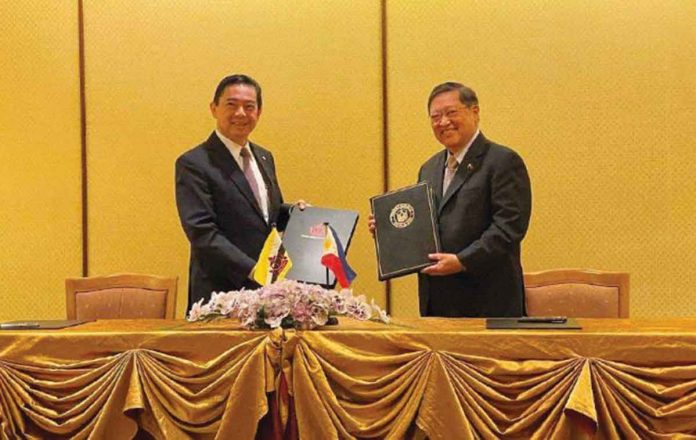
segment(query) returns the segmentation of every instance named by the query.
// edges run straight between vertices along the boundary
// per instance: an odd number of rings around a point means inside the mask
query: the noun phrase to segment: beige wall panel
[[[0,17],[0,149],[0,301],[0,321],[14,319],[45,319],[65,317],[64,278],[81,274],[80,130],[78,57],[77,8],[75,1],[2,1]]]
[[[370,0],[348,1],[170,1],[93,0],[85,3],[85,16],[89,165],[90,274],[130,271],[180,275],[178,316],[183,316],[187,289],[188,245],[178,220],[174,198],[174,162],[177,156],[204,140],[215,126],[207,108],[218,80],[229,73],[246,72],[262,83],[265,108],[252,140],[273,150],[285,199],[291,202],[301,197],[316,205],[359,210],[364,221],[369,211],[368,197],[382,191],[382,144],[379,3]],[[348,257],[358,274],[354,289],[384,302],[384,287],[377,282],[373,244],[361,221]]]
[[[428,2],[388,1],[390,158],[390,188],[414,182],[419,165],[440,148],[431,134],[425,106],[428,93],[436,83],[453,79],[469,84],[480,94],[482,130],[493,140],[514,147],[525,159],[534,185],[532,223],[523,248],[526,271],[563,267],[587,267],[631,272],[631,316],[694,316],[696,312],[693,290],[696,274],[692,264],[696,247],[696,213],[694,173],[696,126],[696,74],[693,61],[696,57],[696,3],[687,1],[636,1],[493,2],[436,0]],[[394,283],[394,316],[410,316],[418,313],[414,278]]]

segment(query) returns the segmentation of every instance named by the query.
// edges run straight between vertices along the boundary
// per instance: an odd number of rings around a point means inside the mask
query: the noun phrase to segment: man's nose
[[[450,121],[448,117],[444,115],[439,119],[438,123],[437,121],[438,126],[446,126]]]
[[[235,111],[234,113],[235,115],[244,116],[246,115],[246,113],[243,107],[244,106],[239,106]]]

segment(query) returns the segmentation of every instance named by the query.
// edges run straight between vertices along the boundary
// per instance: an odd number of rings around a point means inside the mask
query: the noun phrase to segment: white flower
[[[197,321],[203,318],[202,313],[202,304],[204,300],[204,298],[202,298],[192,306],[188,316],[187,320],[191,322]]]
[[[224,294],[220,299],[219,304],[219,312],[223,315],[229,316],[235,312],[237,307],[237,297],[233,292],[229,292]]]
[[[371,306],[375,315],[376,315],[378,319],[386,324],[389,324],[391,319],[385,310],[381,309],[375,302],[373,298],[371,301]]]
[[[328,320],[329,316],[329,312],[328,307],[318,303],[316,303],[311,306],[310,311],[310,317],[312,322],[318,326],[324,325]]]
[[[193,321],[222,317],[235,318],[246,328],[266,327],[275,328],[282,326],[284,322],[292,322],[296,328],[311,329],[325,324],[332,315],[345,315],[362,320],[370,319],[374,315],[381,321],[389,323],[389,316],[372,301],[372,306],[367,303],[364,294],[354,298],[351,290],[345,289],[338,291],[324,289],[320,286],[306,284],[291,280],[283,280],[271,285],[262,287],[257,290],[244,290],[225,292],[213,292],[207,304],[203,304],[202,299],[193,305],[187,319]]]

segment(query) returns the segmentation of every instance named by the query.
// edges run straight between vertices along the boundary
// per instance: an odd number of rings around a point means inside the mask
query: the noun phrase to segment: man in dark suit
[[[247,140],[261,115],[262,105],[261,89],[256,81],[245,75],[232,75],[223,79],[216,89],[209,111],[216,120],[216,129],[203,143],[181,155],[176,162],[176,201],[181,223],[191,245],[188,308],[201,299],[208,300],[212,291],[225,291],[259,287],[251,278],[252,270],[273,224],[277,224],[281,230],[287,220],[290,205],[285,205],[277,179],[273,156],[268,150]]]
[[[428,182],[433,192],[442,253],[428,255],[434,264],[422,270],[419,276],[419,303],[421,316],[468,317],[490,317],[521,316],[525,314],[523,275],[520,260],[520,244],[528,228],[531,211],[531,194],[529,177],[523,161],[519,155],[509,148],[489,141],[479,130],[479,111],[478,98],[473,90],[459,83],[449,82],[436,86],[429,95],[428,106],[432,129],[436,138],[445,148],[423,164],[419,172],[418,180]],[[375,224],[372,215],[369,222],[370,231],[374,231]]]
[[[427,181],[433,190],[442,249],[442,253],[429,255],[435,263],[419,273],[419,298],[421,316],[457,316],[474,317],[521,316],[525,314],[523,275],[520,259],[520,244],[528,228],[531,211],[531,195],[530,182],[524,162],[518,154],[509,148],[489,141],[479,130],[479,108],[477,96],[473,90],[459,83],[449,82],[434,87],[427,102],[434,136],[446,148],[425,162],[419,172],[419,182]]]

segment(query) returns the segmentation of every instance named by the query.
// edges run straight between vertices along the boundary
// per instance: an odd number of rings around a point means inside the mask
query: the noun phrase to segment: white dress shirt
[[[264,219],[267,224],[269,220],[268,203],[268,193],[265,181],[261,173],[255,157],[250,147],[249,142],[242,146],[227,138],[216,129],[216,134],[230,152],[242,171],[243,171],[243,159],[241,156],[241,148],[247,148],[250,152],[250,165],[258,186],[259,191],[259,195],[261,199],[261,207]]]

